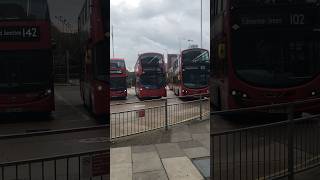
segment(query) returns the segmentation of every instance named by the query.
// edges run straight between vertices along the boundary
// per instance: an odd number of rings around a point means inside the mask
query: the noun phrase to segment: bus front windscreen
[[[23,92],[32,92],[42,90],[49,88],[52,74],[52,62],[50,56],[48,52],[35,52],[37,51],[29,53],[21,52],[13,54],[9,52],[0,52],[0,91],[4,93]]]
[[[205,63],[209,63],[209,52],[207,50],[199,49],[196,49],[192,50],[188,50],[183,52],[182,55],[182,64],[186,65],[188,64]]]
[[[126,77],[111,77],[110,80],[110,89],[113,90],[125,90],[127,88],[127,84]]]
[[[253,36],[253,33],[247,33],[242,33],[234,36],[234,41],[232,47],[232,59],[237,76],[244,81],[255,86],[273,88],[286,88],[300,85],[309,82],[319,74],[320,70],[320,40],[317,40],[313,35],[300,37],[282,34],[279,36],[267,36],[266,34]]]
[[[206,69],[201,69],[201,66],[200,66],[193,69],[184,69],[183,74],[183,83],[185,87],[195,89],[200,88],[204,88],[208,86],[209,78],[208,66],[207,65]],[[204,66],[202,66],[202,67],[206,67]]]
[[[110,64],[111,68],[116,68],[117,69],[122,68],[120,69],[125,68],[125,64],[124,60],[111,60]]]
[[[163,74],[144,74],[140,76],[140,82],[143,87],[147,89],[157,89],[161,88],[165,86],[165,80],[166,82],[165,75]]]
[[[149,56],[144,56],[141,58],[141,62],[142,66],[158,66],[162,64],[163,62],[163,58],[159,55],[147,55]]]
[[[49,18],[49,14],[48,10],[47,1],[45,0],[1,0],[0,3],[0,20],[23,20],[27,19],[38,20],[45,20]]]

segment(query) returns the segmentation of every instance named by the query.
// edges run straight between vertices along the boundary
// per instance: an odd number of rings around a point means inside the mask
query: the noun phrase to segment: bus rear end
[[[157,98],[166,97],[167,95],[166,88],[166,77],[164,65],[163,55],[156,53],[146,53],[141,55],[140,54],[138,61],[138,66],[137,64],[138,69],[136,73],[137,76],[136,81],[136,93],[138,97],[142,99],[147,98]]]
[[[18,0],[14,1],[0,1],[0,88],[0,112],[38,112],[49,113],[54,110],[53,65],[51,46],[50,25],[48,6],[46,0]]]
[[[110,97],[113,98],[121,98],[126,99],[127,95],[127,76],[128,76],[126,71],[125,60],[123,59],[111,59],[110,64]]]
[[[210,71],[209,62],[209,53],[207,50],[203,49],[196,48],[194,49],[190,49],[184,50],[181,54],[181,65],[179,73],[180,79],[180,83],[176,86],[178,86],[178,95],[182,97],[187,96],[191,96],[195,95],[206,94],[206,96],[209,92],[208,87],[209,75]]]

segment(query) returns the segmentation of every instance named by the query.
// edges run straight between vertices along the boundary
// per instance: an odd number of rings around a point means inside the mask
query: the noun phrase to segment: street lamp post
[[[112,41],[112,45],[113,55],[113,59],[114,57],[114,33],[113,24],[112,26],[112,35],[111,33]]]
[[[168,53],[169,54],[167,49],[163,49],[166,51],[167,55],[168,58]],[[168,61],[168,60],[167,58],[167,63]],[[165,57],[164,58],[165,60]]]
[[[200,45],[202,49],[203,41],[203,16],[202,18],[203,14],[203,11],[202,13],[203,9],[203,1],[201,0],[201,41]]]

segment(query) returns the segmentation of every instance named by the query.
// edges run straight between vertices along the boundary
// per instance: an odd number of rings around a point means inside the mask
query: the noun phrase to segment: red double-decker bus
[[[149,98],[158,98],[165,97],[167,96],[166,89],[166,76],[164,59],[162,54],[156,53],[144,53],[139,55],[138,59],[135,66],[136,84],[135,88],[136,94],[140,99]]]
[[[123,59],[112,58],[110,61],[110,97],[113,98],[121,98],[126,99],[127,95],[127,76],[128,76],[125,63],[125,60]]]
[[[108,95],[109,87],[107,86],[108,76],[108,69],[109,69],[107,57],[108,57],[107,52],[109,46],[109,42],[107,40],[107,32],[109,32],[107,20],[107,3],[103,0],[86,0],[83,7],[78,19],[78,26],[79,32],[80,42],[82,46],[82,53],[83,57],[82,64],[82,71],[80,81],[80,86],[81,96],[84,103],[93,114],[97,116],[106,115],[108,112],[109,102],[108,104],[109,93]]]
[[[208,85],[210,72],[209,57],[209,51],[204,49],[198,48],[185,49],[187,50],[182,51],[178,58],[173,64],[173,86],[172,91],[173,89],[174,94],[180,97],[196,95],[204,94],[208,94]]]
[[[300,1],[296,0],[290,1],[238,0],[215,0],[211,5],[211,17],[213,27],[211,43],[214,57],[212,62],[211,92],[212,106],[217,110],[221,110],[255,106],[277,103],[281,103],[314,98],[320,96],[320,33],[320,17],[319,13],[320,7],[318,1]],[[316,107],[308,105],[300,110],[310,110]]]
[[[48,114],[55,109],[54,100],[53,69],[52,45],[50,28],[51,24],[49,16],[48,4],[46,0],[2,0],[0,3],[0,112],[35,112]]]

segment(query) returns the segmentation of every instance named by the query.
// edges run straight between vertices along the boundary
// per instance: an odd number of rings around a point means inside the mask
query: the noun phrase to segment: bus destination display
[[[39,40],[40,36],[40,31],[39,27],[0,27],[0,41],[30,41]]]
[[[240,17],[240,24],[243,25],[307,25],[311,23],[309,19],[308,18],[307,19],[305,14],[291,14],[288,16],[274,15],[268,16],[270,15],[263,15],[256,17],[244,16]]]

